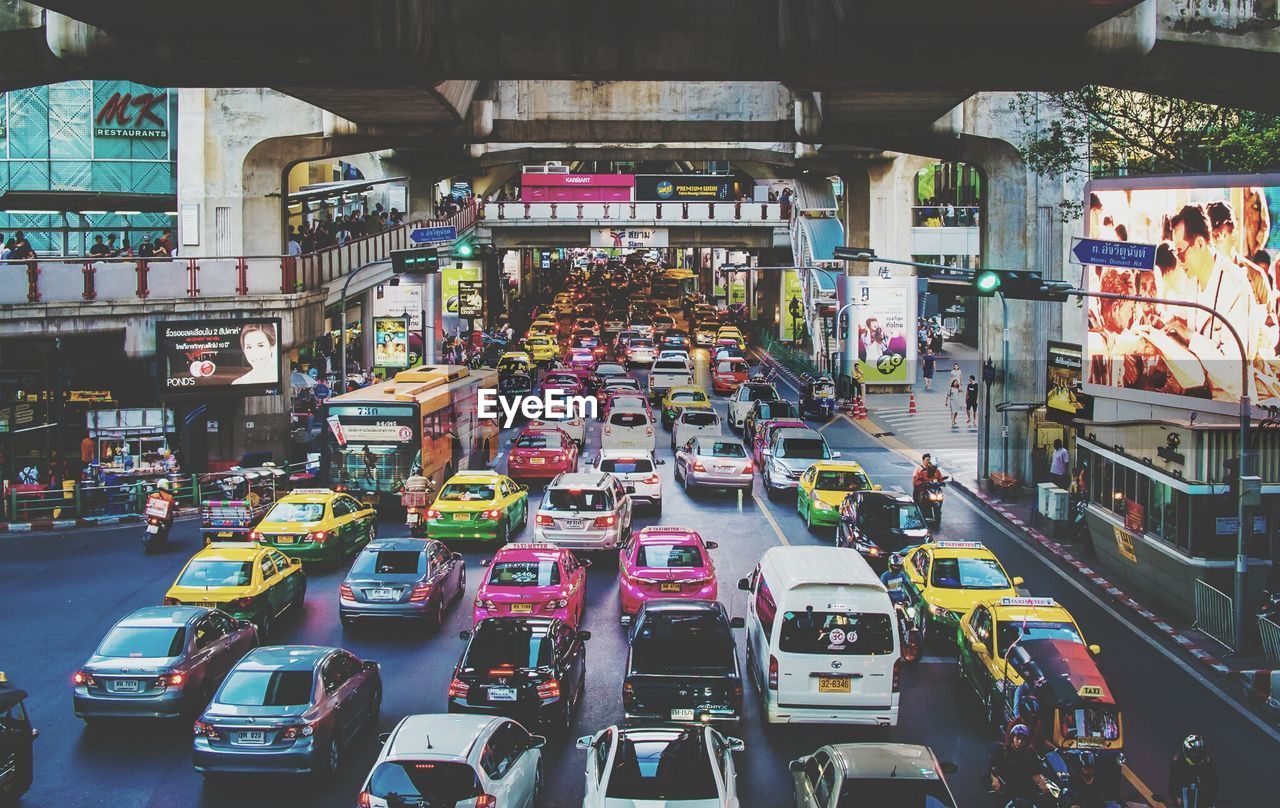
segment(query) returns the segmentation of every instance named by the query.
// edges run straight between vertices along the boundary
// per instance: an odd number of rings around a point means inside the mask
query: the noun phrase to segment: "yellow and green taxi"
[[[541,336],[555,336],[558,332],[558,328],[554,321],[550,319],[539,319],[532,323],[526,332],[526,338]]]
[[[455,475],[445,483],[432,506],[427,510],[427,536],[434,539],[496,539],[505,544],[528,523],[528,487],[494,471],[467,471]]]
[[[1055,639],[1085,645],[1083,634],[1072,615],[1052,598],[1038,597],[1004,597],[978,603],[960,624],[958,638],[961,677],[973,688],[986,709],[991,724],[1002,724],[1010,695],[1024,682],[1015,664],[1006,664],[1006,656],[1013,645],[1024,640],[1041,639]],[[1101,651],[1095,644],[1087,648],[1095,655]]]
[[[840,506],[850,492],[880,490],[880,485],[874,485],[858,462],[848,461],[825,460],[813,464],[802,474],[797,487],[797,510],[810,530],[817,526],[832,527],[838,523]]]
[[[903,564],[908,577],[920,594],[918,607],[927,616],[921,627],[926,636],[937,631],[939,637],[956,638],[960,623],[978,603],[1018,595],[1014,588],[1024,583],[1021,578],[1010,578],[994,554],[979,541],[939,541],[918,546],[906,555]]]
[[[559,353],[558,342],[554,336],[547,335],[531,337],[525,341],[526,351],[535,362],[541,363],[554,361]]]
[[[217,608],[236,618],[250,620],[257,626],[260,639],[265,640],[269,636],[271,623],[289,607],[301,610],[305,597],[307,581],[300,558],[286,556],[277,549],[244,542],[214,542],[193,556],[186,564],[164,597],[163,605],[191,605]]]
[[[682,385],[669,388],[666,394],[661,401],[661,420],[664,427],[668,429],[672,428],[675,419],[682,410],[705,410],[709,411],[713,409],[712,400],[701,386]]]
[[[526,351],[509,351],[502,354],[498,361],[496,370],[501,374],[524,373],[532,373],[534,360]]]
[[[726,339],[733,339],[737,341],[739,349],[746,350],[746,339],[737,327],[729,326],[727,327],[720,327],[716,333],[715,340]]]
[[[347,494],[324,488],[303,488],[294,490],[276,502],[250,534],[250,539],[260,545],[277,547],[298,558],[308,561],[340,562],[374,539],[376,535],[376,510]]]

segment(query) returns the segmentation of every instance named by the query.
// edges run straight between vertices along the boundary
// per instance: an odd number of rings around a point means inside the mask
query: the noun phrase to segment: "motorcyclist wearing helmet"
[[[1109,801],[1097,776],[1097,755],[1093,751],[1085,750],[1076,755],[1076,764],[1072,769],[1068,787],[1069,798],[1066,803],[1072,808],[1106,808]]]
[[[896,552],[890,555],[887,564],[887,569],[881,576],[881,581],[890,595],[891,600],[895,603],[908,600],[909,579],[905,571],[903,556]]]
[[[932,462],[931,454],[925,453],[922,457],[922,465],[913,473],[913,498],[919,505],[924,487],[932,482],[943,482],[945,478],[939,467]]]
[[[1204,740],[1199,734],[1190,734],[1183,740],[1181,749],[1173,758],[1170,766],[1168,792],[1173,805],[1181,808],[1186,805],[1191,788],[1196,790],[1195,808],[1211,808],[1218,800],[1218,773],[1215,764],[1209,756]]]
[[[1006,724],[1006,736],[1017,725],[1025,726],[1030,731],[1029,745],[1035,752],[1048,752],[1056,748],[1046,735],[1038,698],[1033,694],[1028,692],[1015,700],[1016,715]]]
[[[1045,790],[1045,778],[1041,771],[1041,766],[1036,754],[1030,746],[1030,731],[1025,725],[1017,724],[1011,728],[1004,741],[993,754],[987,776],[989,788],[1003,800],[1010,801],[1017,798],[1033,798]]]

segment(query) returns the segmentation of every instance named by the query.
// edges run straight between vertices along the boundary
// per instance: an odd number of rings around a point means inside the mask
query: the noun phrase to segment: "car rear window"
[[[697,546],[692,544],[646,544],[641,546],[638,554],[637,565],[646,568],[701,568],[704,564],[701,552]]]
[[[484,501],[494,499],[494,488],[491,484],[475,483],[449,483],[443,488],[439,496],[439,500],[449,502]]]
[[[321,503],[282,502],[275,504],[263,521],[272,522],[315,522],[323,519],[325,505]]]
[[[550,433],[542,432],[533,432],[522,434],[516,441],[515,448],[528,448],[532,449],[553,448],[560,448],[561,442],[558,436],[553,437]]]
[[[684,361],[680,359],[668,359],[660,360],[654,364],[652,372],[655,373],[669,372],[676,373],[688,373],[688,368]]]
[[[548,375],[544,381],[544,384],[551,384],[574,385],[579,384],[579,377],[575,374],[560,373]],[[580,355],[574,354],[575,357]]]
[[[711,762],[700,731],[690,730],[673,739],[668,736],[648,738],[639,733],[621,739],[608,781],[607,797],[630,801],[647,800],[674,801],[719,799]]]
[[[710,455],[714,457],[745,458],[746,455],[744,447],[739,443],[733,442],[724,442],[716,441],[709,444],[705,442],[698,443],[699,454],[704,454],[709,447]]]
[[[234,670],[226,679],[217,698],[220,703],[238,706],[296,706],[310,704],[313,692],[313,673],[309,670],[262,671],[258,670]]]
[[[839,611],[807,611],[788,611],[783,614],[779,644],[780,651],[791,653],[835,655],[882,655],[893,653],[892,625],[888,614]]]
[[[919,508],[913,503],[904,503],[891,502],[887,503],[870,504],[864,503],[859,506],[860,521],[867,527],[907,530],[920,530],[926,527]]]
[[[645,426],[649,423],[648,416],[641,412],[615,412],[610,415],[610,424],[614,426],[630,428]]]
[[[230,587],[247,586],[251,583],[252,573],[252,562],[220,560],[201,560],[197,559],[189,563],[177,582],[177,586],[204,587]]]
[[[372,797],[387,801],[389,805],[453,806],[480,796],[484,793],[477,775],[469,764],[454,762],[422,761],[385,761],[376,767],[370,778],[369,791]]]
[[[352,573],[360,574],[409,575],[419,575],[425,572],[426,558],[424,553],[413,550],[402,550],[398,551],[367,551],[360,554],[352,568]]]
[[[677,668],[681,670],[720,671],[731,669],[733,664],[733,641],[729,626],[717,611],[700,610],[685,612],[654,612],[644,615],[636,634],[632,640],[632,667],[635,672],[657,672]]]
[[[494,563],[491,567],[488,582],[493,585],[515,587],[539,587],[556,586],[561,583],[559,564],[553,560],[544,559],[533,561],[506,561]]]
[[[824,459],[828,456],[825,442],[818,438],[788,438],[782,440],[779,455],[785,458],[814,459]]]
[[[604,490],[588,489],[553,488],[547,491],[544,508],[563,511],[606,511],[611,508],[607,494]]]
[[[751,402],[768,400],[776,398],[776,393],[771,386],[765,385],[747,385],[748,394],[746,399]]]
[[[682,420],[685,424],[697,426],[712,426],[716,424],[718,420],[718,416],[713,412],[686,412],[682,414]]]
[[[840,471],[818,471],[815,487],[819,490],[830,491],[841,491],[850,492],[870,488],[870,483],[865,474],[859,471],[844,470]]]
[[[647,458],[605,458],[600,461],[599,467],[600,471],[618,474],[649,473],[653,471],[653,462]]]
[[[733,373],[746,372],[747,366],[745,362],[721,361],[717,366],[717,372],[724,373]]]
[[[677,391],[670,396],[673,401],[678,401],[701,402],[706,400],[705,395],[699,392],[691,391]]]
[[[485,621],[475,632],[462,661],[462,667],[482,671],[497,667],[510,666],[520,668],[534,668],[552,664],[554,655],[553,642],[541,633],[536,634],[528,625],[518,621],[506,619]]]
[[[96,652],[98,656],[142,658],[177,657],[182,653],[185,641],[185,629],[181,627],[164,626],[160,627],[120,626],[112,629],[102,641]]]
[[[632,339],[629,343],[629,347],[634,348],[653,348],[653,340],[646,338],[639,338],[637,339]]]

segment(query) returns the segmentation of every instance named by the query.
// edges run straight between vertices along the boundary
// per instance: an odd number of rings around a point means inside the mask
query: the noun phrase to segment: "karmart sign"
[[[146,92],[138,94],[115,92],[96,111],[94,119],[94,137],[112,137],[166,139],[169,135],[165,118],[167,107],[167,94],[163,92]]]

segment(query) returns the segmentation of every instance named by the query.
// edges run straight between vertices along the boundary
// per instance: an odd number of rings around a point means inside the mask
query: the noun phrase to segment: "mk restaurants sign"
[[[146,92],[138,94],[115,92],[97,109],[94,120],[94,136],[99,137],[119,137],[163,139],[169,137],[164,117],[167,110],[167,95],[162,92]]]

